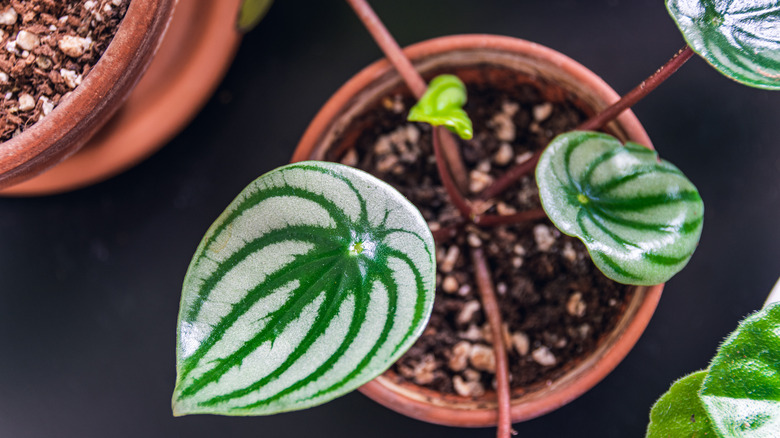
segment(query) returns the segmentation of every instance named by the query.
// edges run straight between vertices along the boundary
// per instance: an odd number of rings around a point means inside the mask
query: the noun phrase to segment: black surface
[[[0,199],[0,437],[354,437],[491,437],[494,429],[451,429],[401,417],[356,393],[309,411],[262,418],[172,417],[169,404],[175,376],[174,339],[181,282],[194,249],[210,223],[245,185],[259,175],[287,161],[309,121],[333,91],[381,54],[344,2],[278,0],[261,26],[247,36],[231,69],[216,95],[191,125],[160,152],[131,171],[90,188],[63,195],[28,199]],[[611,375],[584,396],[551,414],[515,426],[521,437],[643,437],[650,405],[678,377],[705,366],[722,338],[748,313],[759,308],[778,275],[780,199],[779,94],[747,88],[724,78],[696,57],[635,109],[662,156],[679,166],[698,186],[707,207],[701,245],[687,268],[669,283],[654,318],[636,347]],[[458,33],[495,33],[533,40],[568,54],[599,74],[619,92],[627,91],[684,45],[660,0],[546,0],[542,1],[376,0],[375,7],[402,46],[435,36]]]

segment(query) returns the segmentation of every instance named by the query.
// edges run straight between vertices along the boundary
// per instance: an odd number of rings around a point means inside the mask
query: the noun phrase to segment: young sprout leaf
[[[756,0],[746,1],[724,0],[666,0],[666,7],[689,45],[692,49],[723,74],[739,82],[750,86],[767,89],[780,89],[780,0]]]
[[[416,105],[411,108],[408,117],[409,121],[425,122],[435,126],[443,125],[464,139],[471,139],[473,135],[472,123],[465,111],[462,109],[467,100],[466,88],[462,81],[455,75],[444,74],[436,77],[430,83],[425,93]]]
[[[177,382],[173,397],[174,414],[211,413],[229,415],[263,415],[315,406],[353,390],[385,371],[420,336],[432,309],[435,284],[435,255],[433,238],[419,211],[393,188],[364,172],[338,164],[319,162],[302,162],[282,167],[260,177],[241,192],[209,229],[196,252],[184,280],[177,334]]]
[[[746,318],[738,327],[723,343],[713,361],[703,382],[700,396],[711,418],[715,428],[721,436],[747,438],[780,437],[780,305],[775,304]]]
[[[265,15],[273,2],[273,0],[242,0],[239,12],[237,23],[238,30],[242,32],[247,32],[254,28],[262,19]]]
[[[584,242],[595,264],[608,277],[621,283],[648,285],[664,282],[684,267],[696,247],[702,228],[703,204],[696,188],[676,167],[665,161],[659,161],[656,152],[635,143],[628,143],[624,146],[615,138],[606,134],[583,131],[574,131],[557,136],[545,150],[537,166],[536,175],[542,206],[551,220],[562,232],[579,238]]]
[[[706,371],[698,371],[676,381],[666,393],[654,404],[650,413],[650,420],[645,438],[705,438],[710,437],[715,438],[719,437],[712,428],[711,422],[698,395],[702,382],[706,375]]]

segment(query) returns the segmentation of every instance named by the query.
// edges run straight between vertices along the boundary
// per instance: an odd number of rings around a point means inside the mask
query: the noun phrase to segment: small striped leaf
[[[174,415],[209,413],[229,415],[262,415],[312,407],[349,392],[381,374],[419,337],[431,313],[435,283],[434,242],[422,216],[404,197],[388,185],[363,172],[338,164],[319,162],[301,162],[271,171],[250,184],[212,225],[197,250],[184,280],[177,335],[177,382],[173,397]]]
[[[645,438],[715,438],[719,436],[714,432],[710,420],[698,395],[702,382],[706,375],[706,371],[698,371],[676,381],[671,387],[653,406],[650,413],[650,420]]]
[[[666,0],[666,6],[690,47],[723,74],[739,82],[750,86],[767,89],[780,89],[780,0]]]
[[[707,375],[702,384],[700,395],[715,428],[722,436],[748,438],[773,438],[780,437],[780,305],[775,304],[746,318],[724,342],[710,365]]]
[[[551,220],[562,232],[579,238],[584,242],[595,264],[608,277],[621,283],[648,285],[664,282],[684,267],[697,245],[702,227],[703,204],[696,188],[676,167],[665,161],[659,161],[656,152],[630,141],[624,146],[614,137],[598,132],[574,131],[557,136],[544,151],[537,167],[536,176],[542,206]]]
[[[445,74],[436,77],[431,81],[425,93],[420,99],[410,110],[408,117],[408,121],[425,122],[435,126],[444,125],[451,131],[457,134],[462,138],[467,140],[473,138],[473,129],[471,120],[462,108],[467,103],[467,95],[465,85],[456,75]]]

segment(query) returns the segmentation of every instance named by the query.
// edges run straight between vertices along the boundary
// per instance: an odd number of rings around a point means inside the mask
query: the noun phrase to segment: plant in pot
[[[393,191],[379,192],[380,183],[344,167],[307,162],[268,173],[240,195],[206,235],[190,267],[183,293],[177,347],[179,377],[173,398],[176,413],[216,412],[237,415],[262,414],[311,406],[367,382],[369,370],[379,373],[410,344],[409,336],[421,333],[431,301],[429,261],[432,257],[431,238],[420,229],[420,215],[404,205]],[[572,174],[579,177],[555,192],[564,197],[552,203],[578,221],[579,210],[595,216],[594,208],[602,208],[598,215],[613,213],[602,201],[616,208],[647,202],[648,195],[671,201],[673,208],[649,208],[655,215],[649,219],[628,208],[629,237],[595,225],[583,240],[608,247],[620,239],[633,239],[621,249],[638,258],[617,261],[606,256],[601,265],[614,276],[649,274],[644,280],[633,282],[650,284],[664,281],[689,258],[701,227],[701,205],[693,188],[671,165],[656,162],[656,155],[638,145],[621,148],[599,134],[575,134],[552,146],[550,158],[541,160],[540,183],[547,176]],[[489,275],[487,259],[492,243],[502,243],[502,237],[494,241],[484,227],[542,218],[538,210],[527,213],[512,212],[513,206],[484,199],[464,200],[457,187],[472,183],[488,172],[477,168],[476,178],[457,170],[459,159],[441,129],[420,133],[403,128],[406,138],[427,135],[437,145],[433,147],[441,183],[446,187],[431,190],[453,200],[449,207],[442,207],[441,198],[433,208],[450,212],[449,220],[437,219],[433,236],[441,243],[460,238],[472,260],[464,269],[474,277],[475,288],[485,298],[481,307],[489,322],[499,398],[500,435],[509,434],[509,383],[503,325],[492,295],[501,295],[501,283]],[[660,287],[632,290],[632,300],[620,307],[623,315],[640,316],[603,337],[623,340],[620,348],[600,352],[563,370],[568,374],[551,385],[551,391],[517,390],[519,419],[537,415],[568,401],[594,384],[616,364],[639,335],[660,294]],[[352,154],[355,133],[340,123],[307,131],[303,139],[316,139],[297,153],[296,157],[331,158],[358,165],[365,157]],[[614,96],[565,88],[571,77],[537,61],[525,70],[525,77],[536,78],[552,70],[550,97],[568,95],[596,105],[582,110],[581,119],[591,116]],[[524,226],[534,235],[529,239],[541,261],[536,263],[551,281],[557,273],[540,247],[551,240],[572,258],[582,260],[572,242],[549,227]],[[495,421],[495,401],[480,413],[480,404],[489,404],[496,396],[480,399],[476,394],[459,400],[478,401],[459,413],[464,418],[477,411],[470,425]],[[410,414],[426,409],[423,403],[445,405],[447,397],[407,396],[411,385],[396,384]],[[628,113],[607,130],[648,145],[648,139]],[[645,259],[637,250],[636,227],[664,236],[653,249],[666,248],[668,253],[653,252]],[[629,199],[625,193],[597,198],[590,192],[572,192],[571,188],[608,191],[607,183],[619,186],[630,181],[643,181]],[[392,85],[383,84],[373,103],[403,113],[407,106],[391,92]],[[565,285],[563,296],[572,318],[589,305],[570,285]],[[350,98],[342,96],[326,105],[354,118],[365,131],[365,112],[341,105]],[[380,302],[390,311],[381,314],[357,305],[359,297],[352,291],[366,289],[365,303]],[[550,349],[534,349],[531,360],[540,366],[557,360]],[[463,101],[462,92],[444,85],[444,90],[431,90],[440,97]],[[443,275],[440,282],[444,293],[461,290],[464,283],[455,278],[456,286]],[[521,167],[533,171],[536,154],[528,147]],[[414,292],[402,306],[395,306],[402,286]],[[367,72],[364,76],[380,77],[390,69],[385,65]],[[586,367],[600,361],[598,373],[577,373]],[[354,327],[372,321],[378,328],[364,332]],[[360,345],[370,354],[344,357]],[[336,334],[332,344],[321,341],[330,329]],[[530,59],[545,49],[533,47],[524,56]],[[416,178],[402,167],[396,178]],[[432,165],[429,155],[417,153],[421,163]],[[570,66],[571,61],[557,55],[555,62]],[[325,376],[346,375],[345,380],[329,381]],[[683,236],[676,245],[666,237],[676,234]],[[581,120],[573,120],[563,130],[575,128]],[[403,63],[398,51],[387,57]],[[405,250],[395,246],[401,240],[408,240]],[[499,118],[489,118],[496,127],[502,125]],[[440,257],[448,263],[449,247]],[[302,331],[310,326],[312,335],[304,337]],[[466,52],[469,58],[478,57],[474,49]],[[548,111],[540,104],[539,119]],[[354,360],[352,367],[343,367],[346,360]],[[461,383],[475,383],[464,375]],[[485,364],[491,355],[482,350]],[[296,279],[298,274],[306,274],[306,281]],[[385,163],[391,174],[396,165]],[[518,239],[504,233],[503,240]],[[539,403],[541,392],[549,398]],[[342,274],[358,273],[357,279]],[[550,336],[553,346],[561,341]],[[429,73],[436,73],[435,61]],[[598,168],[612,159],[612,165]],[[379,359],[389,362],[375,366]],[[276,254],[268,247],[284,251]],[[465,67],[456,73],[469,73]],[[390,146],[397,149],[402,140]],[[446,421],[441,416],[431,421]],[[360,92],[371,96],[373,90]],[[665,225],[656,221],[665,217]]]
[[[0,124],[0,187],[6,187],[42,172],[75,152],[107,121],[125,99],[149,64],[164,34],[175,7],[176,0],[80,1],[71,2],[19,1],[6,2],[0,11],[0,39],[3,44],[3,52],[0,56],[0,85],[5,99],[2,107],[3,119]]]

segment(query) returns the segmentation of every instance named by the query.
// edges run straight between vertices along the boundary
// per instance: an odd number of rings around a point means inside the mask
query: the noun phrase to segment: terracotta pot
[[[152,59],[166,30],[177,0],[132,0],[117,32],[104,54],[81,84],[46,117],[14,138],[0,144],[0,187],[5,187],[39,174],[77,151],[110,117],[117,110],[138,81]]]
[[[187,0],[178,4],[159,49],[147,71],[119,110],[79,151],[40,175],[1,190],[0,196],[32,196],[49,195],[77,189],[105,180],[134,166],[154,153],[185,127],[204,105],[217,87],[231,63],[242,36],[235,27],[241,0]]]
[[[585,113],[592,114],[620,97],[596,75],[571,59],[550,49],[531,42],[507,37],[484,35],[461,35],[434,39],[408,47],[405,51],[421,74],[479,66],[492,65],[510,69],[517,83],[530,82],[549,84],[550,90],[543,91],[548,99],[571,98]],[[568,403],[598,383],[624,358],[643,332],[660,299],[663,285],[648,287],[636,287],[613,330],[603,337],[595,351],[575,364],[570,364],[566,372],[548,385],[514,390],[512,400],[512,420],[516,422],[534,418]],[[360,112],[370,107],[390,91],[402,87],[400,79],[388,62],[381,60],[369,66],[346,83],[324,106],[307,129],[294,154],[293,161],[309,159],[324,159],[329,149],[345,150],[353,140],[344,130]],[[439,393],[399,379],[391,370],[361,388],[361,392],[378,402],[400,413],[425,421],[453,426],[476,427],[495,425],[497,418],[495,394],[489,393],[478,399]],[[606,128],[623,141],[628,140],[651,146],[648,136],[634,115],[628,110]],[[490,81],[492,73],[480,73]]]

